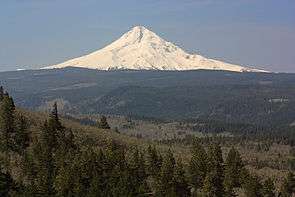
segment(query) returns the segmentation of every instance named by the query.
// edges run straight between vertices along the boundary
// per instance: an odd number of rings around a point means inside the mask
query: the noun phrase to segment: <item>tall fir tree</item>
[[[10,161],[10,152],[14,150],[15,144],[14,138],[15,134],[15,107],[13,99],[10,97],[8,93],[5,93],[2,100],[0,104],[0,149],[4,154],[4,165],[5,170],[11,170],[9,169]]]
[[[209,170],[204,182],[204,186],[203,191],[204,192],[206,196],[215,197],[221,197],[225,195],[224,187],[223,183],[224,179],[224,168],[223,164],[222,151],[220,145],[216,144],[209,146],[208,157],[208,164]]]
[[[0,103],[3,99],[4,95],[4,90],[3,86],[0,86]]]
[[[53,109],[51,113],[48,121],[46,121],[41,129],[40,138],[37,143],[33,146],[34,156],[35,161],[34,161],[37,172],[35,180],[36,189],[37,195],[48,196],[56,195],[56,191],[54,187],[54,183],[56,178],[56,175],[58,171],[57,164],[61,164],[65,157],[63,156],[66,154],[66,150],[60,145],[64,145],[65,141],[64,140],[64,128],[61,123],[58,114],[57,106],[56,102],[53,106]],[[62,155],[62,158],[58,157]],[[63,150],[62,154],[58,154],[62,152]]]
[[[100,197],[107,196],[106,185],[107,185],[108,177],[106,174],[105,167],[107,166],[105,166],[107,162],[106,163],[106,158],[104,152],[100,149],[98,154],[97,156],[96,167],[92,173],[93,173],[93,178],[91,179],[89,192],[89,196],[92,197]]]
[[[205,150],[198,142],[199,141],[195,141],[192,150],[192,156],[189,165],[190,184],[194,189],[196,191],[202,187],[208,170],[208,161],[207,154]]]
[[[160,154],[157,152],[156,147],[152,147],[150,144],[147,149],[147,156],[146,160],[147,164],[147,169],[148,175],[149,175],[155,179],[157,179],[159,177],[159,173],[160,173],[159,169],[161,169],[162,162],[162,158]]]
[[[62,127],[61,123],[59,119],[58,108],[57,103],[56,101],[53,105],[53,107],[52,111],[50,115],[49,124],[53,124],[52,126],[56,129],[60,129]]]
[[[24,154],[27,147],[29,147],[30,143],[30,135],[28,131],[29,125],[28,121],[26,117],[19,113],[16,117],[15,124],[16,133],[14,138],[15,144],[14,148],[16,152],[17,152],[21,155],[23,155]]]
[[[129,162],[129,168],[132,179],[133,184],[137,190],[135,191],[135,195],[143,195],[143,194],[148,192],[149,190],[146,182],[147,174],[145,168],[145,163],[143,155],[138,149],[138,147],[135,147],[131,154],[131,158]]]
[[[178,159],[176,163],[175,171],[174,174],[174,178],[175,190],[176,196],[183,197],[189,197],[190,195],[190,191],[188,182],[185,175],[185,172],[182,161],[181,159]]]
[[[0,196],[3,197],[8,197],[12,195],[10,195],[12,190],[13,190],[14,184],[13,180],[11,176],[8,172],[6,173],[1,172],[1,169],[0,172]]]
[[[270,178],[268,178],[268,179],[264,181],[263,186],[262,193],[264,197],[276,197],[275,186],[273,180]]]
[[[100,121],[98,123],[98,128],[105,129],[110,129],[110,127],[107,121],[107,120],[106,116],[101,116]]]
[[[227,195],[228,196],[236,196],[234,190],[234,188],[240,187],[242,183],[241,177],[244,170],[244,166],[240,155],[238,151],[234,148],[231,148],[231,150],[229,152],[225,162],[225,168],[224,175],[225,173],[224,184]]]
[[[51,131],[52,131],[48,126],[48,122],[45,122],[43,126],[41,131],[40,140],[33,146],[34,162],[35,167],[37,170],[36,176],[34,182],[35,180],[36,191],[37,195],[47,196],[51,196],[55,194],[54,183],[55,178],[56,168],[54,157],[54,148],[56,144],[56,139],[54,135]]]
[[[168,151],[164,157],[163,162],[161,169],[160,178],[159,178],[157,187],[156,191],[156,195],[161,196],[176,196],[176,191],[174,179],[175,163],[176,165],[175,160],[171,150],[168,150]]]
[[[258,177],[256,176],[252,176],[250,174],[243,185],[243,188],[246,196],[249,197],[263,197],[262,189],[262,185]]]
[[[293,173],[289,172],[286,178],[283,182],[280,190],[280,196],[283,197],[292,196],[295,192],[295,177]]]

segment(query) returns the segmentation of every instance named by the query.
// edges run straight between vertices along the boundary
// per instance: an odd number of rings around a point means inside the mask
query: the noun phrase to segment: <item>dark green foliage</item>
[[[57,104],[56,101],[53,105],[53,107],[52,111],[50,115],[49,122],[49,126],[52,128],[50,129],[57,130],[61,130],[63,127],[59,119]]]
[[[224,183],[225,189],[228,196],[235,196],[234,189],[240,187],[242,183],[242,174],[245,169],[240,155],[239,153],[236,149],[232,148],[229,152],[225,162],[225,170],[224,175],[225,173]]]
[[[269,179],[266,180],[263,185],[262,193],[264,197],[276,197],[275,188],[275,186],[273,180],[269,178]]]
[[[295,193],[295,178],[293,173],[289,172],[286,179],[284,181],[281,188],[280,195],[283,197],[288,197]]]
[[[37,194],[40,195],[45,196],[49,196],[55,194],[55,191],[53,186],[56,169],[55,163],[53,155],[53,148],[49,145],[52,144],[48,141],[50,134],[49,136],[48,130],[46,124],[43,129],[43,133],[41,137],[43,139],[35,145],[34,145],[33,150],[34,158],[33,163],[34,161],[33,166],[36,171],[36,174],[34,178],[34,182],[33,185],[37,188],[33,188],[35,189]]]
[[[148,149],[147,150],[147,159],[146,157],[147,165],[147,171],[149,175],[155,178],[158,178],[159,174],[159,169],[161,169],[162,162],[162,158],[160,154],[157,152],[156,148],[149,145]]]
[[[4,91],[3,86],[0,86],[0,103],[3,99],[4,95]]]
[[[64,160],[64,157],[69,150],[64,146],[68,146],[67,142],[65,139],[64,127],[61,124],[58,117],[57,106],[55,102],[52,112],[48,121],[46,121],[41,129],[40,140],[34,145],[33,150],[34,157],[33,162],[34,168],[38,169],[37,170],[34,180],[35,192],[39,195],[48,196],[53,196],[56,192],[54,185],[55,177],[58,171],[57,164]],[[62,155],[63,157],[58,157]]]
[[[203,186],[204,182],[208,169],[208,160],[206,152],[204,148],[196,141],[195,140],[192,151],[192,156],[189,166],[190,184],[195,188],[193,189],[197,190],[201,188]]]
[[[2,173],[0,170],[0,196],[3,197],[8,197],[9,195],[9,193],[12,189],[14,184],[11,175],[7,173]]]
[[[133,150],[129,164],[129,168],[132,179],[133,184],[138,191],[136,191],[137,195],[142,194],[148,191],[146,179],[148,176],[147,177],[145,162],[143,153],[139,151],[137,147]]]
[[[107,121],[107,120],[106,116],[101,116],[99,123],[97,124],[98,128],[105,129],[110,129],[110,127]]]
[[[251,176],[249,175],[246,180],[244,184],[243,183],[243,188],[245,193],[247,197],[263,197],[262,184],[260,182],[259,178],[256,176]]]
[[[208,156],[208,164],[209,170],[204,182],[204,188],[203,190],[206,196],[215,197],[220,197],[224,196],[225,193],[223,184],[224,178],[224,168],[223,163],[222,152],[221,148],[218,144],[214,144],[209,147]]]
[[[15,126],[16,131],[15,135],[14,140],[15,138],[15,143],[14,150],[19,153],[22,154],[24,154],[25,149],[30,146],[30,137],[28,131],[29,124],[27,118],[25,117],[21,114],[20,114],[16,117]]]
[[[122,71],[111,71],[107,72],[78,68],[67,68],[55,70],[38,70],[15,72],[0,72],[1,84],[7,86],[10,90],[18,99],[17,104],[30,108],[36,108],[44,104],[48,98],[62,98],[70,103],[73,107],[67,110],[72,113],[97,113],[127,115],[168,119],[188,119],[201,116],[225,122],[231,122],[254,125],[287,125],[294,121],[295,117],[294,108],[294,89],[295,79],[294,74],[276,73],[240,73],[220,71],[207,71],[203,70],[178,72],[164,71],[160,72],[154,71],[142,71],[138,72]],[[246,133],[252,130],[240,125],[241,129],[234,127],[233,131],[237,129]],[[216,131],[224,130],[224,126],[217,124]],[[115,105],[122,101],[128,101],[123,105]],[[57,91],[43,91],[53,88]],[[208,127],[213,124],[207,124]]]
[[[0,102],[1,156],[5,156],[1,160],[0,181],[0,196],[35,196],[42,197],[64,196],[73,197],[84,196],[88,197],[119,196],[148,196],[148,195],[173,197],[206,196],[211,197],[236,196],[234,191],[243,188],[247,197],[275,196],[273,180],[268,180],[261,184],[259,178],[250,175],[244,167],[240,154],[233,147],[229,152],[224,164],[221,147],[213,143],[206,152],[202,144],[196,140],[192,149],[192,157],[186,167],[179,158],[176,163],[172,150],[167,151],[163,158],[155,146],[149,146],[146,151],[138,147],[131,147],[119,141],[109,140],[108,144],[83,143],[76,139],[80,136],[75,136],[72,130],[64,126],[59,117],[56,102],[48,120],[40,127],[35,125],[34,129],[30,130],[31,121],[16,109],[12,98],[7,94],[3,94],[3,98]],[[286,197],[294,193],[295,183],[294,175],[290,173],[282,185],[281,196]],[[13,165],[12,158],[18,158],[19,166]],[[204,138],[211,144],[213,138]]]
[[[29,146],[30,137],[27,131],[28,127],[28,121],[23,115],[16,113],[13,99],[9,95],[8,93],[3,93],[3,89],[1,86],[0,91],[1,96],[0,105],[0,146],[1,150],[5,153],[6,160],[9,161],[9,152],[16,152],[22,154],[25,148]]]
[[[12,138],[15,131],[14,127],[15,109],[14,103],[12,98],[7,94],[5,94],[0,104],[0,121],[1,141],[1,147],[5,150],[11,150],[11,149],[13,145]]]
[[[175,166],[175,160],[171,150],[169,150],[164,157],[161,169],[160,177],[159,178],[157,187],[156,191],[156,195],[161,196],[176,196],[176,192],[174,176]]]
[[[175,190],[176,196],[185,197],[191,196],[190,195],[190,191],[187,179],[186,177],[184,168],[181,160],[178,160],[176,163],[176,165],[174,173],[174,178]]]
[[[6,92],[3,97],[2,101],[0,103],[0,149],[4,154],[4,166],[5,170],[9,170],[10,154],[10,152],[14,150],[15,142],[14,138],[16,130],[14,126],[15,122],[15,108],[13,100]]]

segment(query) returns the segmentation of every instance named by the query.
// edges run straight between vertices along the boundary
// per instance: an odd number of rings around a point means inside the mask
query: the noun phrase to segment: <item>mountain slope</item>
[[[195,70],[199,69],[220,70],[224,70],[240,72],[264,72],[261,70],[253,69],[206,58],[197,54],[190,54],[186,52],[172,43],[166,41],[151,31],[141,26],[136,26],[126,33],[120,38],[114,42],[100,50],[99,50],[87,55],[67,61],[63,63],[47,67],[45,67],[46,69],[53,68],[78,67],[102,70],[126,69],[135,70]]]

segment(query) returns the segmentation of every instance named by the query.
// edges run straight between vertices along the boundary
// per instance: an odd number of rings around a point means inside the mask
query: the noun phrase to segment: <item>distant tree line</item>
[[[17,112],[12,98],[0,87],[0,145],[1,149],[0,158],[0,196],[78,196],[87,196],[91,197],[108,196],[112,197],[121,196],[135,196],[184,197],[193,196],[216,197],[225,197],[236,196],[241,189],[249,197],[279,196],[290,197],[295,191],[295,177],[291,172],[281,186],[279,193],[276,191],[272,180],[261,181],[258,177],[250,173],[245,167],[238,151],[234,147],[230,150],[224,161],[221,148],[217,143],[211,144],[207,150],[195,139],[192,148],[192,155],[187,164],[173,154],[172,150],[161,152],[154,146],[149,146],[145,148],[123,146],[111,139],[106,147],[96,147],[89,145],[82,145],[77,142],[72,130],[63,125],[58,114],[57,105],[54,104],[53,109],[48,118],[37,131],[30,131],[30,119]],[[98,126],[104,129],[110,128],[103,116]],[[33,136],[33,132],[38,133]]]

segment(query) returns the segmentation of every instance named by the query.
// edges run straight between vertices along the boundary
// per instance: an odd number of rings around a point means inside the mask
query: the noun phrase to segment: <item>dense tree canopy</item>
[[[48,119],[39,126],[35,126],[33,130],[29,129],[32,125],[30,118],[17,111],[12,98],[0,88],[0,133],[1,137],[0,168],[0,196],[106,196],[146,196],[150,195],[163,197],[174,196],[180,197],[197,196],[220,197],[236,196],[238,191],[242,191],[248,197],[255,197],[264,196],[269,197],[276,196],[277,192],[271,179],[263,181],[258,177],[252,174],[245,168],[239,152],[233,147],[224,158],[222,147],[217,143],[212,143],[207,149],[196,139],[191,151],[193,153],[186,164],[181,158],[176,158],[172,148],[167,150],[160,150],[155,146],[150,145],[146,148],[135,146],[129,146],[123,145],[113,139],[107,139],[108,145],[94,146],[90,143],[83,143],[79,141],[73,131],[65,126],[59,116],[56,102],[53,106],[53,110]],[[291,172],[281,186],[280,196],[291,196],[295,190],[295,178]],[[108,125],[106,119],[102,119],[103,125],[105,130]],[[18,166],[14,163],[17,158]]]

